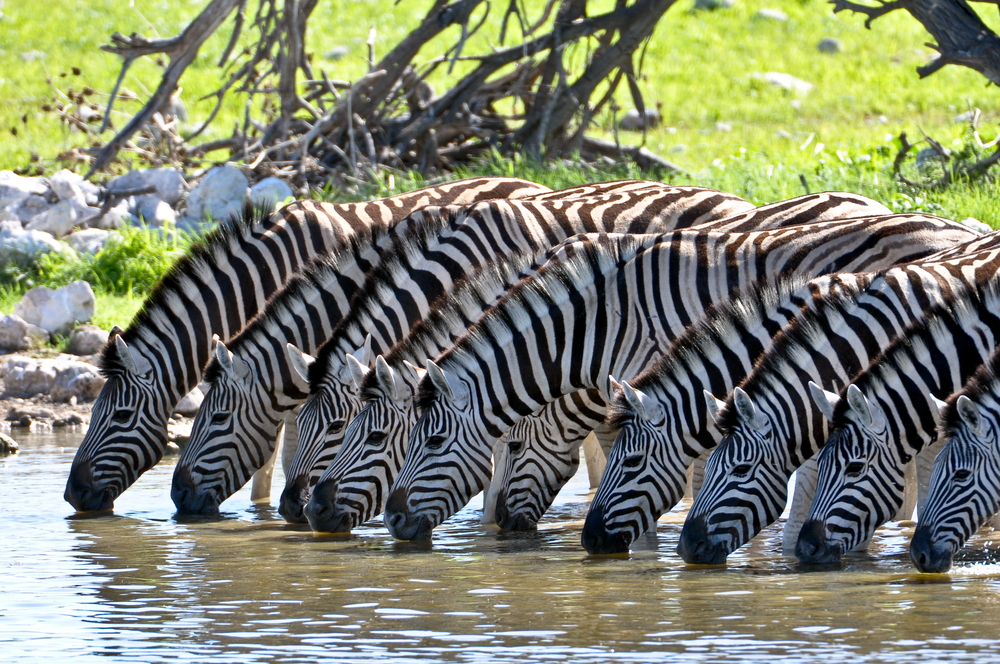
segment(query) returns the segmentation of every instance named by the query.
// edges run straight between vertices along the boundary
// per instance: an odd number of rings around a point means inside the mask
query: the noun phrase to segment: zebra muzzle
[[[708,524],[705,516],[688,516],[683,527],[677,550],[678,554],[689,564],[717,565],[725,563],[728,555],[724,542],[713,542],[708,530]]]
[[[64,494],[64,499],[80,512],[105,511],[112,510],[114,505],[114,497],[113,492],[110,488],[98,489],[95,485],[92,468],[89,463],[73,464]]]
[[[950,570],[953,560],[953,552],[949,546],[936,546],[934,540],[931,528],[926,525],[918,525],[910,544],[910,559],[921,573],[943,573]]]
[[[279,505],[279,513],[288,523],[307,523],[307,518],[304,512],[304,508],[311,496],[308,487],[308,478],[298,477],[284,488],[281,495]]]
[[[811,519],[805,523],[800,531],[794,552],[800,562],[810,564],[827,564],[840,562],[843,552],[843,545],[839,542],[831,542],[827,535],[825,524],[821,519]]]
[[[623,530],[612,532],[607,531],[603,505],[592,506],[587,516],[581,538],[582,544],[590,555],[602,555],[628,553],[631,539]]]
[[[349,533],[352,527],[352,521],[349,514],[338,509],[336,503],[338,491],[338,483],[333,480],[326,480],[317,484],[309,501],[304,508],[304,513],[313,531],[320,533]]]

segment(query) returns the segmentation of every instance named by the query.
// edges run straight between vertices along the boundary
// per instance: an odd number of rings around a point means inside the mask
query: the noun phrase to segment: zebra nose
[[[407,490],[401,487],[391,492],[387,501],[384,516],[384,523],[392,535],[400,539],[408,539],[405,535],[404,530],[407,520]]]
[[[821,519],[811,519],[802,526],[795,548],[795,555],[802,563],[817,564],[840,562],[842,549],[838,546],[831,546],[827,536],[825,524]]]
[[[945,573],[952,567],[952,556],[950,552],[935,548],[930,527],[922,524],[917,526],[910,545],[910,558],[919,571],[925,573]]]
[[[726,559],[726,552],[722,546],[713,546],[710,541],[706,516],[688,516],[683,527],[677,550],[678,554],[689,564],[723,564]]]
[[[594,555],[627,553],[631,539],[620,533],[609,533],[606,527],[604,509],[603,505],[592,505],[586,518],[581,539],[582,544],[589,554]]]
[[[64,494],[64,499],[80,512],[109,510],[113,508],[113,502],[109,489],[99,490],[95,487],[92,468],[89,463],[73,464]]]
[[[308,481],[306,477],[297,477],[283,489],[279,504],[279,513],[288,523],[305,523],[307,519],[303,511],[305,503],[310,496]]]
[[[209,513],[217,511],[217,505],[212,501],[208,500],[208,495],[198,490],[189,469],[185,466],[178,466],[175,470],[172,481],[171,498],[178,512],[184,514],[194,514]]]
[[[506,490],[501,490],[496,499],[495,512],[495,520],[498,527],[505,530],[510,530],[509,524],[510,514],[507,502],[507,497]]]
[[[335,532],[337,524],[330,523],[335,512],[334,502],[337,494],[337,482],[332,480],[326,480],[318,483],[315,488],[311,498],[304,508],[305,515],[310,525],[315,532]]]

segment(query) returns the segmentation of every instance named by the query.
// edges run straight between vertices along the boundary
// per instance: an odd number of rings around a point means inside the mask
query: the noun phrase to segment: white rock
[[[240,214],[247,195],[248,180],[234,164],[226,164],[222,166],[213,168],[191,192],[188,198],[186,216],[198,220],[208,217],[217,222],[226,220],[231,216]]]
[[[80,356],[87,356],[97,354],[109,338],[109,333],[93,325],[81,325],[74,329],[70,336],[66,349],[67,353]]]
[[[99,190],[97,186],[87,181],[81,176],[67,169],[63,169],[50,177],[50,187],[59,200],[77,200],[83,205],[96,205],[99,199]]]
[[[728,132],[732,131],[732,124],[725,122],[716,122],[715,127],[716,131],[724,132]]]
[[[97,398],[106,381],[96,368],[89,364],[79,363],[80,367],[74,367],[60,372],[52,389],[49,394],[53,401],[60,402],[67,402],[74,398],[79,401],[89,401]]]
[[[48,394],[55,401],[69,401],[74,397],[78,400],[90,400],[95,399],[105,381],[97,367],[68,355],[60,355],[54,358],[36,359],[23,356],[10,356],[0,372],[4,379],[4,398],[29,398],[34,396]]]
[[[40,394],[48,394],[54,385],[58,374],[58,370],[53,360],[34,360],[30,360],[19,366],[8,367],[4,376],[4,398],[28,398]]]
[[[99,214],[99,209],[87,206],[74,199],[61,201],[40,214],[35,216],[26,227],[29,230],[36,230],[49,233],[56,237],[61,237],[69,233],[74,228],[78,226],[86,226],[91,219],[96,219]]]
[[[0,263],[8,263],[13,262],[19,265],[26,266],[40,254],[54,251],[71,255],[75,254],[72,248],[67,244],[58,240],[48,233],[35,230],[25,230],[19,222],[13,221],[0,222]]]
[[[972,217],[967,217],[959,223],[981,234],[985,234],[993,232],[992,228],[986,224]]]
[[[182,197],[185,185],[184,179],[179,170],[172,168],[155,169],[131,171],[124,175],[114,178],[107,183],[107,190],[112,193],[142,188],[152,185],[156,188],[155,194],[148,194],[164,201],[171,205],[175,205]]]
[[[71,246],[78,252],[94,255],[100,251],[109,239],[110,235],[108,231],[94,228],[90,228],[73,233],[65,237],[65,242]]]
[[[804,94],[812,90],[814,86],[808,82],[797,78],[787,73],[775,72],[767,72],[765,73],[752,73],[751,77],[762,79],[768,83],[786,90]]]
[[[974,110],[968,111],[952,118],[952,122],[958,124],[966,124],[970,123],[974,120],[975,116],[975,112]]]
[[[44,60],[46,57],[46,53],[42,51],[38,50],[31,50],[20,54],[20,58],[25,62],[32,62],[36,60]]]
[[[350,53],[350,49],[345,46],[335,46],[324,53],[323,58],[327,60],[336,61],[346,56]]]
[[[158,228],[162,227],[167,223],[175,223],[177,218],[176,213],[172,207],[165,201],[155,196],[141,196],[130,200],[131,213],[143,223],[149,226]]]
[[[6,315],[0,318],[0,352],[8,353],[15,352],[29,348],[33,339],[41,340],[48,340],[48,332],[28,323],[16,315]]]
[[[778,9],[762,8],[755,15],[756,17],[766,19],[783,22],[788,20],[788,15]]]
[[[695,0],[694,9],[711,10],[726,8],[730,8],[736,4],[736,0]]]
[[[200,388],[196,387],[193,390],[183,397],[174,409],[174,413],[186,417],[192,417],[196,415],[204,399],[204,395]]]
[[[14,454],[19,451],[19,444],[12,438],[5,434],[0,434],[0,456],[5,455]],[[0,17],[2,17],[2,12],[0,12]]]
[[[48,187],[44,179],[39,177],[22,177],[10,171],[0,171],[0,208],[5,207],[30,194],[34,194],[45,197],[48,192]]]
[[[117,205],[109,209],[107,213],[102,216],[92,218],[88,223],[88,228],[95,229],[106,230],[119,228],[127,222],[131,222],[132,218],[127,201],[122,201]]]
[[[651,128],[658,126],[662,120],[659,111],[654,108],[645,108],[645,118],[639,114],[638,109],[631,109],[625,113],[619,122],[620,128],[627,130],[634,130],[641,131],[644,127]]]
[[[43,286],[30,289],[21,301],[15,305],[14,313],[29,323],[37,325],[50,333],[68,334],[74,324],[89,322],[95,313],[95,297],[90,284],[82,280],[78,280],[55,290]]]
[[[817,47],[820,52],[830,54],[838,53],[844,50],[843,44],[839,39],[831,37],[825,37],[818,43]]]
[[[34,217],[49,209],[50,205],[44,197],[36,194],[30,194],[7,206],[0,210],[0,221],[7,221],[11,220],[21,222],[22,224],[30,222]]]
[[[279,203],[294,195],[290,186],[278,177],[269,177],[262,180],[251,187],[250,192],[251,201],[258,206],[266,202],[275,203]]]
[[[936,149],[930,147],[919,150],[915,159],[915,164],[918,170],[925,174],[939,167],[943,167],[945,163],[944,159]]]

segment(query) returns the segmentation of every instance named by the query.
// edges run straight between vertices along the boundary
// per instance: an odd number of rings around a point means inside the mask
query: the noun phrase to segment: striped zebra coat
[[[242,218],[224,223],[171,269],[156,287],[126,331],[116,328],[101,353],[102,368],[107,380],[92,409],[89,428],[75,456],[64,498],[80,511],[109,510],[117,497],[161,458],[167,445],[166,422],[179,400],[199,383],[203,366],[209,359],[213,335],[228,339],[262,308],[265,300],[311,259],[344,246],[352,236],[369,234],[372,228],[386,228],[406,218],[414,209],[431,204],[454,203],[465,204],[491,197],[515,197],[545,192],[547,188],[514,178],[473,178],[367,203],[334,205],[310,201],[295,202],[270,215],[247,210]]]
[[[939,427],[939,436],[944,442],[934,463],[926,499],[921,508],[920,520],[910,544],[910,558],[919,571],[927,573],[944,573],[952,567],[954,557],[971,536],[1000,508],[1000,375],[1000,349],[997,349],[960,390],[950,396],[946,403],[937,403]]]
[[[809,461],[799,474],[795,491],[810,502],[815,488],[815,460],[810,461],[828,434],[828,424],[810,396],[810,380],[827,390],[840,389],[908,326],[925,317],[930,309],[945,303],[957,289],[978,287],[994,279],[1000,262],[1000,251],[992,249],[949,261],[905,265],[885,271],[854,301],[836,302],[815,312],[806,312],[783,330],[749,376],[724,403],[718,402],[715,417],[724,439],[708,460],[703,488],[691,506],[677,550],[687,562],[718,563],[776,519],[786,503],[788,479],[795,470]],[[784,527],[784,551],[792,553],[804,515],[793,513]],[[708,406],[715,407],[717,402],[712,397]]]
[[[830,424],[830,433],[817,457],[818,475],[816,493],[794,550],[797,557],[807,563],[838,562],[844,552],[864,548],[876,529],[894,516],[903,504],[906,465],[936,440],[935,400],[945,399],[964,385],[1000,344],[1000,294],[995,285],[988,285],[982,293],[957,291],[943,308],[934,310],[918,324],[906,330],[839,394],[822,391],[817,385],[811,394]]]
[[[339,257],[309,271],[296,286],[281,293],[251,325],[228,345],[220,345],[206,375],[212,385],[195,419],[191,437],[175,469],[171,496],[181,512],[213,512],[273,456],[276,432],[307,395],[307,384],[293,367],[286,343],[313,353],[349,313],[375,331],[373,343],[377,350],[388,349],[381,334],[402,335],[427,309],[431,301],[462,275],[506,252],[539,251],[572,234],[589,229],[638,230],[711,216],[705,201],[719,202],[721,215],[733,208],[731,198],[709,190],[648,184],[642,187],[606,187],[606,195],[578,197],[571,189],[534,199],[483,202],[471,207],[426,208],[411,215],[410,228],[389,251],[393,259],[381,262],[368,280],[355,262]],[[368,309],[350,299],[357,294],[374,301]]]
[[[802,273],[848,270],[894,248],[900,260],[934,251],[934,246],[914,253],[909,241],[897,243],[891,236],[915,229],[899,218],[883,218],[852,220],[736,235],[699,233],[694,255],[675,252],[672,239],[645,247],[630,241],[610,242],[579,260],[555,265],[510,291],[469,333],[432,363],[418,388],[417,405],[422,414],[410,437],[406,460],[387,502],[386,523],[393,535],[401,539],[427,539],[433,528],[464,505],[489,479],[492,444],[517,421],[560,397],[579,390],[600,389],[607,400],[607,377],[641,370],[713,302],[728,296],[732,287],[785,272]],[[953,223],[927,217],[908,217],[910,223],[928,223],[942,233],[943,244],[970,237],[965,233],[952,234]],[[821,236],[838,228],[842,242]]]
[[[310,367],[310,396],[303,405],[297,417],[300,445],[293,463],[286,476],[286,487],[282,495],[280,510],[285,518],[294,521],[301,520],[303,506],[308,499],[312,488],[338,453],[346,424],[360,410],[360,398],[356,384],[360,384],[344,364],[362,338],[360,328],[351,335],[342,335],[339,341],[331,339],[320,352],[317,362]],[[877,213],[885,208],[871,200],[852,194],[834,192],[806,196],[765,206],[741,214],[699,224],[698,230],[739,231],[770,229],[799,224],[805,221],[819,221],[860,216],[867,211]],[[378,420],[383,430],[396,431],[390,415],[375,415],[375,407],[368,412]],[[440,348],[424,357],[410,359],[418,364],[444,350]],[[364,514],[379,509],[384,501],[379,500],[377,505],[365,505]],[[577,417],[570,411],[561,421],[566,422]],[[400,440],[395,438],[397,448],[405,443],[405,437]],[[357,367],[363,372],[367,367]]]

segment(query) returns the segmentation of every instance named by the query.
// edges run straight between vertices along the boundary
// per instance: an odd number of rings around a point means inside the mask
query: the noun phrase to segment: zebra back
[[[194,388],[209,357],[213,335],[229,338],[262,308],[265,299],[311,259],[342,247],[352,236],[369,234],[372,228],[385,228],[406,217],[415,207],[432,202],[466,203],[493,196],[520,196],[548,191],[545,187],[513,178],[475,178],[432,187],[378,201],[338,205],[307,201],[294,202],[269,215],[247,209],[241,218],[226,221],[181,259],[159,283],[127,329],[111,335],[100,356],[107,381],[92,409],[89,427],[74,459],[64,498],[80,511],[111,509],[115,498],[161,458],[167,443],[166,422],[180,398]]]
[[[441,365],[422,380],[416,404],[425,411],[410,437],[406,461],[387,504],[404,517],[397,521],[387,506],[387,524],[397,537],[429,536],[431,529],[463,505],[488,480],[493,442],[516,421],[566,393],[591,388],[606,390],[606,377],[641,369],[711,303],[728,295],[731,287],[783,272],[849,270],[853,264],[885,259],[889,251],[898,261],[926,254],[968,236],[964,231],[952,235],[955,225],[935,218],[917,217],[839,221],[743,234],[696,233],[689,252],[672,249],[677,237],[649,247],[626,241],[606,243],[572,261],[559,263],[514,288],[457,343],[439,357]],[[934,228],[942,232],[941,241],[914,253],[908,240],[935,234]],[[421,448],[427,439],[447,441],[441,448]],[[433,465],[436,482],[424,478],[425,466]]]
[[[928,310],[947,301],[956,289],[979,287],[995,278],[999,255],[995,249],[949,261],[905,265],[887,270],[855,300],[806,313],[782,331],[743,384],[730,395],[714,419],[725,437],[707,461],[705,482],[689,513],[678,550],[688,562],[720,561],[777,518],[786,502],[788,477],[812,457],[827,436],[827,423],[817,405],[809,397],[809,380],[826,390],[841,388],[909,325],[925,317]],[[790,553],[798,534],[801,517],[795,514],[785,526],[784,547]],[[801,496],[807,506],[812,495]]]
[[[805,562],[835,562],[845,552],[863,548],[879,526],[889,520],[902,507],[906,464],[936,439],[935,399],[945,398],[957,391],[990,356],[1000,342],[1000,297],[995,284],[987,284],[982,292],[957,290],[944,306],[931,311],[925,319],[903,331],[875,360],[838,394],[812,390],[812,396],[830,422],[829,436],[817,455],[818,477],[815,495],[796,545],[796,555]]]

